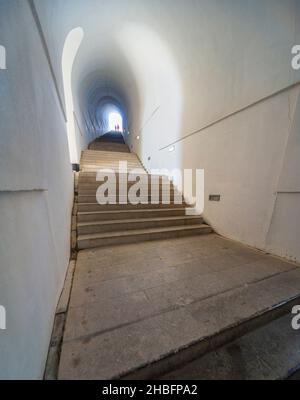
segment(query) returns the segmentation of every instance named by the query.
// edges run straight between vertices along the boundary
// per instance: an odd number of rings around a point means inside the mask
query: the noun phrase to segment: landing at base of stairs
[[[212,234],[100,248],[80,251],[78,257],[60,360],[59,379],[92,379],[147,378],[162,376],[181,364],[237,337],[254,328],[257,323],[261,324],[285,312],[289,312],[293,303],[300,301],[300,269],[295,265],[251,249],[235,242]]]

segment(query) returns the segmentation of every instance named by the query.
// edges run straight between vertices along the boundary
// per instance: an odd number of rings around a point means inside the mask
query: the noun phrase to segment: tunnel
[[[176,0],[0,0],[0,266],[0,309],[5,306],[6,330],[0,329],[0,378],[43,379],[56,311],[77,239],[74,227],[74,206],[80,194],[75,191],[77,172],[85,162],[97,157],[115,168],[117,155],[97,155],[93,153],[109,133],[116,131],[126,150],[119,158],[144,169],[146,175],[156,170],[204,171],[205,186],[203,219],[216,235],[294,263],[300,263],[299,241],[300,231],[299,129],[300,125],[300,70],[294,69],[292,62],[294,46],[300,43],[300,8],[298,0],[283,1],[203,0],[188,1]],[[176,251],[175,245],[167,251],[159,244],[144,256],[138,250],[136,258],[142,263],[153,254]],[[163,223],[169,218],[178,221],[181,211],[168,210]],[[86,171],[86,191],[91,190],[90,178],[96,171]],[[105,251],[98,259],[117,258],[110,249]],[[146,296],[140,294],[129,301],[146,304]],[[176,306],[184,307],[193,300],[188,297],[177,301]],[[185,257],[201,253],[196,244]],[[89,201],[88,194],[80,212],[88,212]],[[119,210],[110,213],[111,220],[102,224],[108,227]],[[159,220],[159,210],[152,210],[154,220]],[[223,241],[216,251],[225,251],[226,246]],[[237,262],[239,254],[227,252]],[[93,202],[98,218],[102,215]],[[203,258],[210,256],[203,249]],[[192,240],[184,243],[192,247]]]

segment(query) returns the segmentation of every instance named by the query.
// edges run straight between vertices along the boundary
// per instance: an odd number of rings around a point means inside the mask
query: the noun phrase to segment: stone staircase
[[[202,217],[186,215],[185,209],[187,205],[184,201],[179,205],[176,199],[181,196],[172,184],[166,188],[164,177],[157,177],[159,193],[155,192],[151,193],[151,176],[145,170],[137,156],[129,151],[120,134],[113,133],[96,140],[90,145],[88,150],[82,152],[77,189],[77,246],[79,250],[101,246],[150,240],[171,238],[212,232],[211,227],[205,224]],[[109,169],[115,171],[118,179],[119,177],[119,161],[127,161],[128,172],[135,169],[143,171],[149,184],[149,192],[146,197],[141,197],[143,204],[122,204],[123,197],[119,197],[119,178],[117,182],[117,200],[117,204],[108,204],[102,205],[97,202],[96,192],[101,182],[96,180],[96,171],[100,169]],[[164,204],[166,191],[169,191],[170,200],[169,204]],[[157,196],[158,204],[151,204],[151,196]],[[127,190],[136,182],[127,182]]]

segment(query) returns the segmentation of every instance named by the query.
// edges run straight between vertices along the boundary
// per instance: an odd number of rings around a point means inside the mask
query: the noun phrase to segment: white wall
[[[300,261],[299,244],[300,229],[299,178],[300,159],[299,154],[300,127],[298,98],[300,87],[294,84],[300,81],[300,73],[291,69],[291,47],[299,42],[300,4],[296,1],[227,1],[199,1],[184,7],[173,7],[170,13],[174,23],[165,34],[160,36],[168,45],[164,57],[169,57],[170,50],[175,62],[172,70],[177,71],[178,81],[173,71],[174,83],[164,78],[163,62],[160,75],[156,73],[157,60],[148,56],[150,40],[144,41],[135,60],[135,68],[142,68],[143,62],[147,59],[147,74],[141,76],[141,85],[149,118],[135,124],[132,135],[126,138],[133,151],[137,152],[148,169],[155,168],[205,168],[205,217],[220,234],[293,260]],[[181,94],[182,104],[175,126],[171,114],[181,102],[173,103]],[[221,202],[208,202],[208,194],[221,194]],[[169,96],[169,102],[160,94],[166,90]],[[155,92],[150,82],[160,82]],[[167,150],[175,141],[175,151],[171,153]],[[140,141],[134,139],[139,131]],[[173,31],[175,25],[179,34]]]
[[[5,306],[7,314],[7,331],[0,331],[0,379],[7,378],[41,378],[43,374],[57,301],[61,290],[69,258],[70,221],[73,193],[72,172],[69,157],[65,122],[47,60],[34,19],[27,0],[0,0],[0,41],[7,49],[7,70],[0,70],[0,262],[0,304]]]
[[[300,167],[300,88],[299,86],[291,92],[289,100],[289,111],[288,115],[290,123],[290,128],[288,138],[285,149],[281,171],[279,176],[272,215],[266,239],[266,247],[269,251],[297,261],[300,261],[300,223],[300,177],[299,173]]]

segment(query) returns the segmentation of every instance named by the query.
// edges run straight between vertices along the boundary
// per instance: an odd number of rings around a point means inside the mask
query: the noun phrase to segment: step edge
[[[178,368],[235,340],[273,321],[290,312],[292,307],[299,304],[300,298],[300,293],[262,310],[243,320],[232,324],[222,329],[217,333],[200,338],[188,344],[182,346],[163,355],[159,358],[155,359],[148,363],[144,363],[130,370],[111,377],[108,379],[135,380],[142,380],[156,379]]]
[[[77,225],[79,227],[94,226],[98,225],[102,226],[106,226],[110,224],[115,225],[119,223],[139,223],[150,222],[169,221],[188,220],[192,220],[203,219],[202,215],[196,216],[198,215],[194,216],[185,215],[181,216],[163,217],[150,218],[130,219],[106,221],[108,220],[99,221],[83,222],[78,222]]]
[[[87,240],[92,240],[111,239],[120,237],[133,236],[137,236],[145,234],[159,233],[164,232],[171,232],[184,230],[188,231],[189,230],[203,229],[203,230],[207,229],[212,231],[212,228],[208,225],[202,223],[200,224],[189,225],[177,226],[172,226],[161,228],[163,227],[157,228],[140,229],[129,231],[121,231],[107,232],[102,234],[98,233],[82,235],[77,235],[77,241],[80,242]]]

